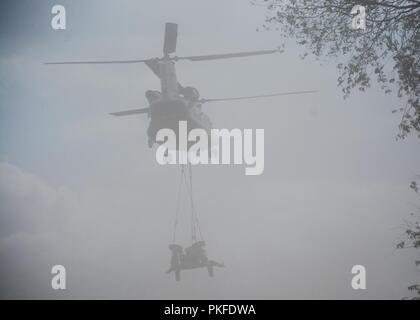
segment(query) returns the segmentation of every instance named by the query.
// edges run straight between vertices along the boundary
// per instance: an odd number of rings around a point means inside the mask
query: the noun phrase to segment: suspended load
[[[181,177],[178,192],[178,197],[173,234],[172,244],[168,245],[171,252],[170,268],[165,272],[168,274],[174,272],[176,281],[180,281],[181,277],[181,271],[186,270],[200,268],[207,268],[210,277],[213,277],[214,271],[214,267],[225,267],[224,263],[217,262],[208,258],[205,249],[206,244],[203,238],[194,202],[192,190],[192,173],[191,166],[189,163],[188,168],[189,180],[185,171],[185,165],[181,165]],[[182,194],[182,187],[184,184],[189,197],[190,208],[191,212],[191,246],[184,248],[180,245],[175,243],[180,209],[180,202]],[[199,235],[199,239],[197,239],[197,230]]]

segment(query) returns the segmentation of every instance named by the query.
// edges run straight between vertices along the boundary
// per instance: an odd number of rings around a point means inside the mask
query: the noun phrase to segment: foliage
[[[338,83],[346,98],[353,89],[364,91],[369,87],[374,79],[385,93],[396,91],[399,97],[404,98],[404,105],[398,107],[393,111],[402,113],[398,137],[403,138],[414,130],[420,138],[420,28],[420,0],[256,0],[252,3],[266,6],[270,13],[263,28],[278,30],[283,37],[296,39],[297,43],[305,47],[305,56],[311,53],[318,57],[325,56],[338,58],[337,66],[339,71]],[[351,28],[351,22],[354,17],[351,13],[352,9],[356,5],[363,5],[366,9],[366,30]]]
[[[396,245],[397,249],[412,248],[416,249],[420,249],[420,227],[419,220],[415,222],[406,222],[405,233],[405,239]],[[411,299],[420,300],[420,284],[415,284],[408,287],[408,290],[414,293],[416,296]],[[417,181],[413,181],[410,186],[411,190],[412,188],[420,197],[419,188]],[[416,266],[420,266],[420,260],[416,260],[415,263]],[[413,212],[411,215],[414,216]]]

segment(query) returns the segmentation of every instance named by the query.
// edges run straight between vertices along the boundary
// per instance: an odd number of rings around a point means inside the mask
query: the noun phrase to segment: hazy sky
[[[210,98],[300,90],[319,90],[318,94],[213,104],[203,107],[216,128],[265,128],[265,170],[262,176],[244,176],[244,166],[200,166],[194,168],[195,198],[209,256],[226,264],[226,269],[217,269],[214,278],[209,278],[206,269],[184,272],[180,283],[164,273],[168,266],[179,176],[178,166],[159,166],[155,159],[155,150],[147,147],[147,117],[112,118],[108,113],[147,105],[143,94],[146,89],[159,89],[158,79],[143,65],[44,66],[45,61],[96,59],[138,59],[161,56],[164,24],[168,21],[179,23],[178,55],[195,55],[276,48],[283,41],[276,32],[256,32],[268,12],[243,0],[65,1],[18,1],[0,2],[0,295],[7,298],[126,298],[197,299],[382,298],[400,299],[407,294],[406,287],[416,281],[413,253],[393,250],[403,232],[404,221],[419,202],[407,186],[419,171],[420,153],[416,137],[395,141],[400,116],[390,112],[402,103],[393,94],[385,96],[375,85],[367,93],[354,93],[345,101],[336,85],[335,61],[300,60],[301,51],[290,42],[283,54],[196,63],[182,61],[177,64],[178,77],[181,83],[198,87],[203,97]],[[59,2],[67,9],[67,31],[55,31],[50,28],[51,7]],[[67,291],[59,292],[50,289],[51,266],[63,264],[67,271]],[[351,267],[358,263],[367,268],[367,291],[354,291],[351,287]],[[188,206],[184,201],[180,217],[179,243],[187,246],[189,217]]]

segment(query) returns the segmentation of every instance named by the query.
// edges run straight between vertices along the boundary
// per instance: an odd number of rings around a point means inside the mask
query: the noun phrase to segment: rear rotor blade
[[[235,53],[223,54],[205,55],[199,56],[195,56],[177,57],[173,58],[176,60],[180,60],[199,61],[214,60],[221,59],[236,58],[250,56],[261,55],[272,54],[277,52],[281,52],[277,49],[273,50],[264,50],[260,51],[244,52]]]
[[[161,74],[159,64],[157,59],[153,59],[151,60],[145,61],[145,63],[154,74],[159,78],[161,78]]]
[[[159,65],[158,61],[160,61],[157,59],[153,59],[145,62],[145,63],[154,74],[160,79],[161,79],[161,74]],[[178,81],[178,91],[180,92],[183,88],[183,87]]]
[[[130,64],[147,62],[152,60],[154,59],[146,59],[142,60],[121,60],[101,61],[76,61],[56,62],[49,62],[43,64],[47,65],[73,65],[92,64]]]
[[[230,98],[210,99],[201,99],[200,102],[202,103],[213,102],[226,101],[239,100],[254,99],[272,97],[279,96],[292,95],[305,94],[318,92],[317,90],[314,90],[310,91],[303,91],[289,92],[279,93],[260,95],[250,96],[234,97]]]
[[[174,53],[176,50],[177,41],[178,29],[178,25],[174,23],[166,23],[165,27],[164,46],[163,52],[165,56],[169,55],[170,53]]]
[[[150,108],[141,108],[143,109],[138,109],[123,111],[111,113],[110,114],[114,116],[122,116],[138,114],[144,114],[149,112],[150,110]]]

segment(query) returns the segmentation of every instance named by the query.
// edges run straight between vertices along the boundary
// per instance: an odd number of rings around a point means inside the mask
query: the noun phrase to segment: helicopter
[[[200,93],[196,88],[189,86],[184,86],[178,83],[175,66],[176,61],[185,60],[194,62],[245,57],[250,56],[274,54],[280,52],[280,49],[232,53],[195,56],[188,56],[180,57],[171,55],[176,52],[178,33],[178,24],[167,22],[165,26],[163,53],[163,57],[137,60],[90,61],[48,62],[44,64],[50,65],[67,64],[67,65],[88,64],[130,64],[145,63],[156,76],[160,79],[161,85],[161,91],[153,90],[146,90],[145,95],[149,105],[148,107],[131,110],[121,111],[109,113],[114,116],[125,116],[139,114],[148,114],[150,121],[147,131],[149,148],[159,141],[156,141],[156,134],[161,129],[172,129],[178,136],[179,121],[187,121],[188,131],[198,128],[204,129],[208,134],[212,127],[212,123],[210,119],[202,110],[202,105],[206,103],[262,98],[286,95],[304,94],[316,92],[317,91],[300,91],[248,96],[213,99],[208,99],[200,98]]]
[[[156,138],[160,129],[171,129],[179,137],[181,121],[187,123],[188,133],[194,129],[203,129],[211,136],[212,123],[209,117],[202,110],[203,104],[217,102],[263,98],[279,96],[313,93],[317,90],[286,92],[248,96],[209,99],[201,98],[198,90],[194,87],[181,85],[177,79],[175,64],[179,61],[184,60],[196,62],[273,54],[280,53],[280,49],[194,56],[178,56],[172,55],[176,52],[178,33],[178,24],[168,22],[165,26],[163,49],[163,57],[133,60],[82,61],[47,62],[46,65],[118,64],[133,64],[144,63],[160,80],[161,86],[160,90],[146,90],[145,96],[148,103],[147,107],[110,113],[111,115],[119,117],[132,115],[145,114],[149,116],[150,122],[147,131],[149,148],[156,144],[164,143]],[[188,174],[185,169],[187,165],[181,164],[181,183],[178,188],[180,195],[183,184],[189,196],[192,217],[191,226],[192,246],[185,249],[185,254],[183,254],[183,248],[175,243],[177,223],[174,225],[173,242],[169,247],[172,252],[171,267],[166,273],[175,272],[175,278],[179,282],[181,270],[200,268],[207,268],[210,276],[213,276],[213,267],[224,267],[224,263],[218,263],[213,260],[209,260],[202,250],[204,243],[194,203],[192,192],[192,177],[191,164],[188,163]],[[197,254],[191,254],[197,246],[201,248]],[[178,151],[180,143],[178,142],[176,147]],[[197,236],[197,229],[199,234],[199,240]]]

